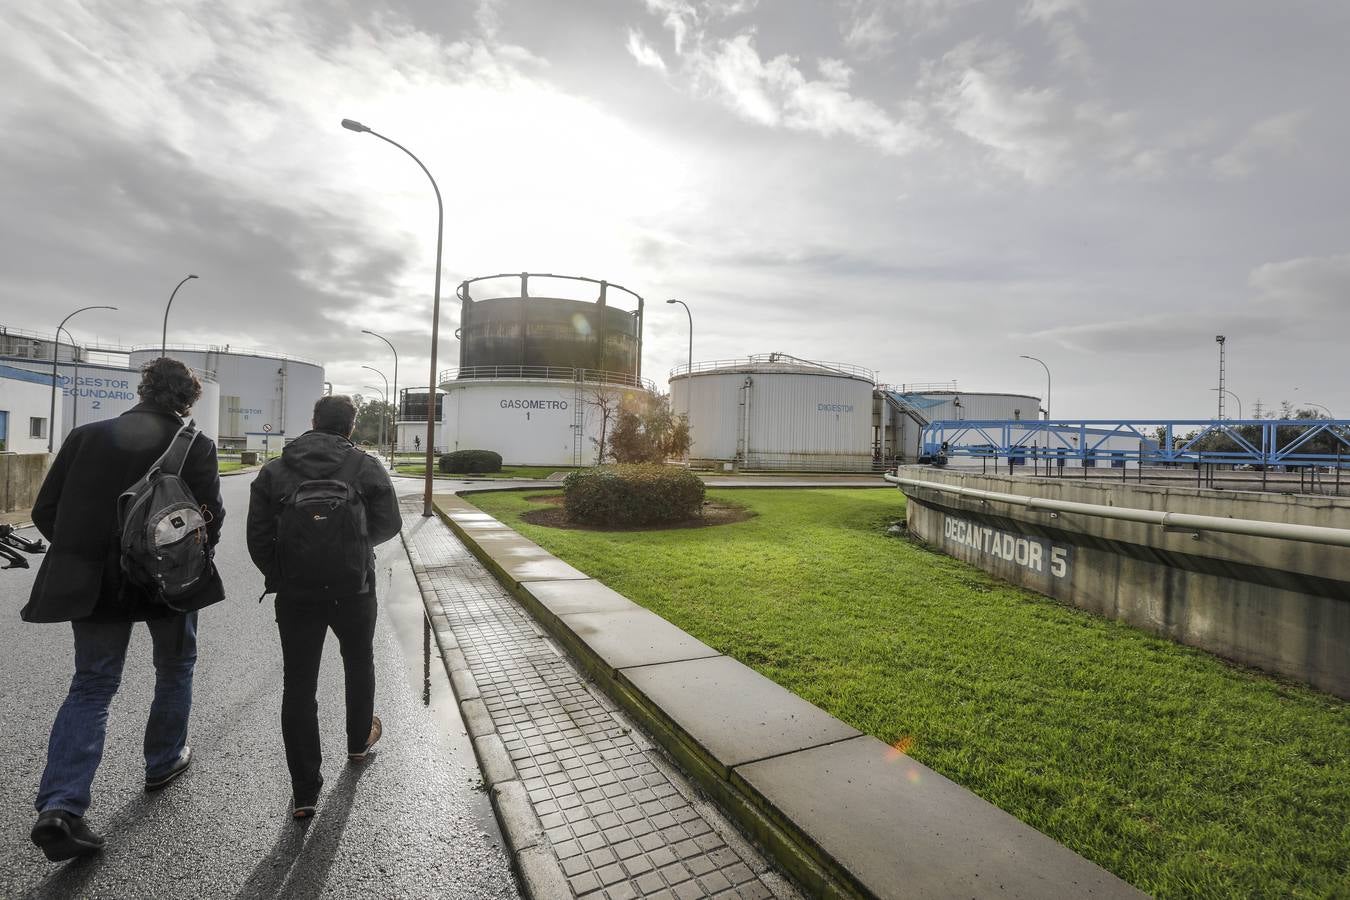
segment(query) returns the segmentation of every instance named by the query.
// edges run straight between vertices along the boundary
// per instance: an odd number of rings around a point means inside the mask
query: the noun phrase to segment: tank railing
[[[528,279],[545,278],[584,282],[603,286],[607,289],[612,288],[625,292],[641,302],[643,298],[634,291],[614,282],[582,276],[527,272],[523,273],[500,273],[495,275],[481,276],[462,281],[455,292],[461,300],[465,299],[468,286],[478,282],[497,279],[510,278],[521,280],[523,289],[518,296],[523,297],[529,296],[527,292]],[[510,299],[507,297],[480,298],[482,299]],[[547,298],[551,299],[567,299],[565,298]]]
[[[585,368],[550,366],[501,366],[476,366],[444,370],[439,373],[438,384],[454,381],[486,379],[533,379],[613,384],[641,388],[655,393],[656,388],[653,382],[627,373]]]
[[[746,358],[714,360],[695,362],[692,367],[687,364],[680,365],[671,370],[670,377],[674,377],[687,374],[750,366],[792,366],[814,368],[826,374],[839,374],[851,377],[862,377],[875,385],[875,372],[865,367],[846,363],[807,360],[782,353],[754,354]]]
[[[126,354],[131,352],[131,348],[120,344],[101,342],[72,342],[67,340],[55,341],[51,333],[41,333],[27,329],[17,328],[0,324],[0,345],[3,345],[3,338],[10,337],[42,342],[47,345],[58,343],[61,348],[72,347],[87,352],[93,352],[113,354]],[[51,356],[48,354],[42,357],[25,357],[50,360]]]
[[[231,345],[187,344],[168,344],[164,349],[168,351],[198,352],[261,357],[322,367],[323,363],[316,360],[260,348],[242,347]],[[160,345],[150,344],[143,344],[132,347],[128,352],[133,353],[160,349]]]
[[[958,392],[957,380],[943,382],[923,382],[892,384],[879,384],[878,389],[903,394],[911,394],[931,392]]]

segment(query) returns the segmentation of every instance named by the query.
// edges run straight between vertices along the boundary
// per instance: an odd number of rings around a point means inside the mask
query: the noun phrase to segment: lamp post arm
[[[1052,385],[1050,369],[1044,361],[1036,357],[1027,355],[1020,355],[1020,357],[1038,362],[1042,366],[1046,373],[1047,377],[1047,388],[1045,402],[1046,421],[1050,420],[1051,387]]]
[[[95,309],[117,310],[116,306],[94,305],[77,309],[66,316],[57,327],[55,334],[55,339],[52,350],[52,360],[51,383],[48,424],[48,445],[47,450],[49,454],[53,452],[54,446],[54,425],[56,386],[58,375],[58,363],[60,334],[70,319],[82,312]],[[71,340],[73,348],[73,336]]]
[[[388,338],[376,332],[363,329],[363,333],[369,334],[378,338],[386,343],[393,354],[395,362],[393,384],[391,394],[392,402],[397,406],[398,377],[399,359],[397,350]],[[397,441],[397,429],[398,413],[396,407],[392,415],[393,434],[390,441],[390,466],[392,471],[394,464],[394,458]]]
[[[172,304],[178,290],[189,280],[198,278],[195,274],[189,274],[176,285],[166,305],[163,321],[161,351],[161,358],[166,354],[167,342],[167,321]]]

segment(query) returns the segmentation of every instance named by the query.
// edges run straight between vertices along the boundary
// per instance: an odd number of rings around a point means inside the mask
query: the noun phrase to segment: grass
[[[238,460],[218,459],[218,470],[220,474],[237,471],[242,468],[242,464]]]
[[[436,472],[434,477],[450,479],[472,478],[507,479],[546,479],[555,472],[564,472],[571,471],[571,467],[563,466],[504,466],[500,472],[468,475],[455,475]],[[404,475],[425,476],[425,464],[397,464],[397,472]]]
[[[520,522],[520,514],[538,505],[519,493],[474,494],[471,501],[577,567],[864,732],[875,735],[1141,888],[1159,897],[1350,897],[1350,704],[1313,690],[1226,664],[1209,655],[1004,584],[975,568],[883,533],[886,525],[902,517],[904,499],[895,490],[720,490],[710,496],[749,506],[758,516],[744,523],[704,529],[616,533],[551,529]]]

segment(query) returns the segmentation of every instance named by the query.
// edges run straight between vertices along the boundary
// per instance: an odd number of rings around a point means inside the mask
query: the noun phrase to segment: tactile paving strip
[[[594,689],[542,633],[531,618],[442,522],[433,527],[405,528],[405,540],[425,596],[433,597],[451,626],[497,732],[507,750],[575,897],[591,900],[730,898],[785,900],[799,896],[666,761],[609,700]],[[417,502],[408,499],[405,521],[417,521]]]

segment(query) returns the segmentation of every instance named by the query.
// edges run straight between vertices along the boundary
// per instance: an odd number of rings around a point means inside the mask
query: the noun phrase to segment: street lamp
[[[67,322],[78,313],[94,309],[118,310],[115,306],[96,305],[84,307],[76,310],[67,315],[58,326],[52,351],[52,378],[48,425],[48,453],[52,453],[54,445],[54,425],[58,354],[60,333],[64,329]]]
[[[1035,361],[1042,365],[1045,370],[1047,377],[1047,388],[1045,402],[1045,415],[1046,421],[1050,421],[1051,372],[1047,364],[1042,360],[1036,357],[1027,355],[1018,355],[1022,358]]]
[[[196,274],[190,274],[178,283],[171,294],[165,310],[163,323],[161,353],[161,357],[165,356],[167,344],[167,321],[170,309],[175,296],[179,289],[189,280],[197,279]]]
[[[345,129],[359,133],[369,133],[400,149],[415,161],[431,182],[438,203],[438,219],[435,279],[431,341],[428,409],[427,414],[424,499],[423,517],[431,517],[434,513],[432,497],[434,476],[433,449],[435,441],[435,414],[437,353],[443,229],[443,202],[439,188],[426,166],[407,148],[357,121],[344,118],[341,123]]]
[[[381,415],[380,446],[384,446],[385,430],[385,420],[387,415],[387,411],[389,394],[389,382],[387,377],[377,368],[367,365],[362,365],[362,368],[378,373],[384,381],[385,385],[383,395],[386,408]],[[392,469],[392,458],[391,456],[390,464]]]
[[[379,338],[389,346],[394,356],[394,372],[393,385],[390,395],[397,404],[398,380],[398,352],[390,340],[382,335],[370,330],[363,329],[362,332]],[[394,463],[394,456],[397,440],[397,410],[394,410],[392,426],[394,433],[390,440],[390,464],[392,470]]]
[[[1320,404],[1312,403],[1304,401],[1304,403],[1307,407],[1319,409],[1327,413],[1328,417],[1332,419],[1336,418],[1329,408]]]
[[[1242,403],[1240,397],[1230,390],[1226,389],[1223,389],[1223,393],[1233,398],[1237,402],[1239,413],[1239,420],[1244,419]],[[1218,391],[1220,388],[1210,388],[1210,390]]]

